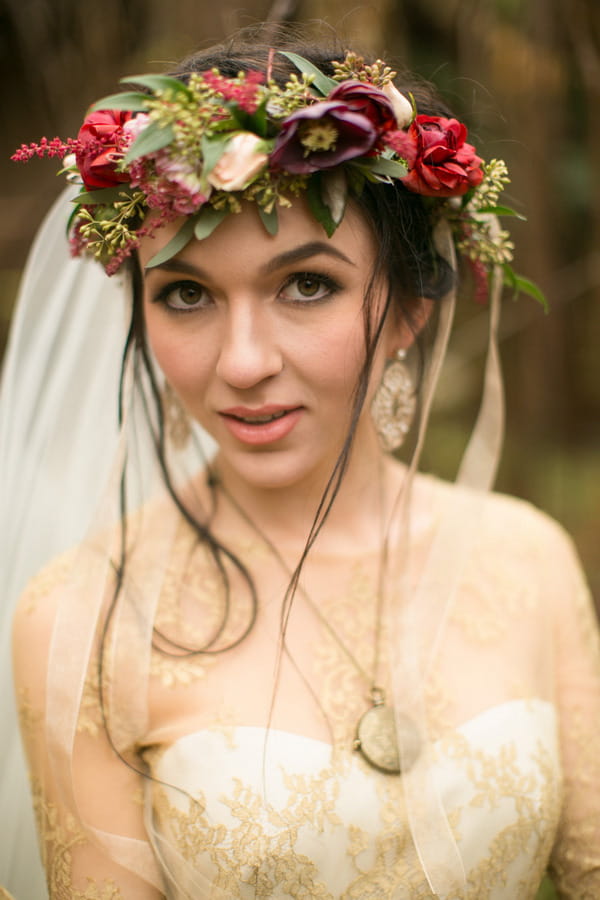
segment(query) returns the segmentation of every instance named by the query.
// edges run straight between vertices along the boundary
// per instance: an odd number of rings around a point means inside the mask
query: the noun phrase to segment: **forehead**
[[[194,261],[202,261],[204,267],[216,268],[220,266],[242,265],[250,271],[267,266],[270,259],[312,242],[318,242],[345,256],[368,277],[371,273],[375,258],[375,242],[370,228],[357,209],[349,205],[342,221],[332,236],[328,238],[322,226],[313,216],[303,200],[295,200],[290,207],[278,208],[278,230],[276,235],[270,235],[262,223],[255,204],[250,202],[243,203],[241,212],[229,214],[208,238],[199,241],[194,239],[178,254],[178,258]],[[174,237],[185,221],[183,217],[158,229],[153,237],[143,237],[138,251],[142,269]]]

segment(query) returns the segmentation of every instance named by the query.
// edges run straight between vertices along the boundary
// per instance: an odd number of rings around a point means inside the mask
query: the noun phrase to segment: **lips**
[[[280,440],[287,436],[294,428],[301,416],[303,411],[302,407],[286,407],[278,405],[266,405],[259,408],[253,408],[238,406],[220,410],[219,414],[231,434],[242,443],[253,445],[269,444]]]

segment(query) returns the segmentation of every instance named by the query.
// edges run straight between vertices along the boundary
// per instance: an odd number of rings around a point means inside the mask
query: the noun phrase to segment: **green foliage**
[[[168,260],[175,255],[186,246],[193,237],[196,223],[196,219],[189,217],[184,223],[180,229],[172,239],[156,254],[152,258],[147,265],[148,269],[157,266]]]
[[[307,60],[300,56],[294,53],[285,51],[278,51],[292,62],[300,72],[310,76],[312,80],[311,84],[318,89],[323,96],[327,96],[332,89],[339,87],[338,82],[325,75],[315,66]]]
[[[543,880],[543,881],[538,890],[535,900],[558,900],[558,895],[551,880],[547,874]]]

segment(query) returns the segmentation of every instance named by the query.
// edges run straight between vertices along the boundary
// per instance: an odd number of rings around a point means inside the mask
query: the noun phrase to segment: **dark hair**
[[[367,182],[361,195],[354,200],[356,208],[364,217],[375,235],[376,259],[364,300],[365,353],[364,361],[354,392],[350,425],[341,451],[324,492],[303,551],[285,596],[282,614],[282,635],[304,561],[331,508],[346,470],[357,422],[363,407],[373,360],[385,317],[394,304],[410,325],[418,298],[438,300],[449,290],[454,274],[447,263],[436,253],[432,239],[434,205],[404,188],[396,180],[392,184]],[[256,591],[249,574],[241,561],[212,535],[208,524],[197,521],[174,486],[167,459],[165,443],[165,425],[159,388],[146,342],[143,314],[141,272],[134,258],[132,273],[133,305],[132,323],[126,353],[135,352],[138,362],[138,388],[143,393],[158,460],[167,489],[181,513],[196,531],[199,541],[211,551],[225,587],[226,601],[224,616],[228,615],[229,588],[228,567],[233,566],[244,576],[252,597],[252,613],[245,629],[228,647],[239,643],[252,627],[256,613]],[[270,42],[259,42],[256,36],[243,35],[185,58],[170,74],[184,81],[192,74],[217,67],[224,76],[235,77],[240,71],[257,70],[265,72],[270,61],[272,77],[284,84],[296,69],[281,53],[272,54]],[[326,74],[333,74],[332,61],[342,59],[345,51],[338,45],[327,48],[302,42],[277,39],[278,46],[301,54]],[[414,94],[420,112],[432,115],[450,115],[449,111],[428,85],[404,74],[396,82],[401,92]],[[176,655],[219,652],[227,647],[219,647],[214,638],[204,647],[185,647],[160,634],[158,641],[161,651]],[[370,313],[376,285],[384,274],[387,285],[385,308],[374,327]],[[123,539],[123,551],[118,573],[118,585],[122,583],[126,557],[126,543]]]

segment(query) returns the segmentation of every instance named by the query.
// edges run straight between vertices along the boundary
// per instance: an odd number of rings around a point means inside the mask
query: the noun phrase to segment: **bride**
[[[172,77],[147,76],[90,111],[76,140],[23,146],[18,158],[49,151],[83,184],[71,223],[72,247],[125,276],[131,309],[118,393],[120,436],[106,436],[107,389],[86,392],[123,324],[119,300],[90,295],[112,322],[92,330],[84,359],[70,366],[70,385],[84,401],[69,413],[62,466],[84,454],[87,468],[75,494],[57,498],[53,516],[62,517],[62,507],[97,508],[86,533],[31,580],[16,609],[13,638],[15,689],[50,897],[123,898],[534,898],[548,866],[563,898],[593,897],[600,891],[600,748],[595,724],[600,714],[600,650],[591,599],[569,540],[554,522],[520,501],[490,493],[501,433],[501,384],[495,343],[501,266],[510,281],[510,241],[493,216],[507,174],[500,160],[485,164],[467,140],[466,130],[422,84],[395,76],[382,62],[308,46],[273,49],[256,41],[215,48],[186,60]],[[456,249],[470,264],[477,293],[489,284],[491,335],[481,412],[455,485],[416,471],[452,319],[457,280]],[[406,463],[395,456],[416,410],[418,421]],[[86,301],[67,289],[72,305]]]

